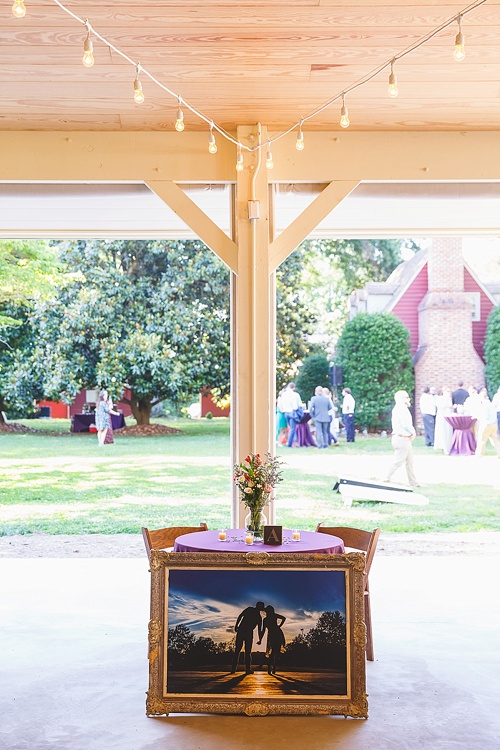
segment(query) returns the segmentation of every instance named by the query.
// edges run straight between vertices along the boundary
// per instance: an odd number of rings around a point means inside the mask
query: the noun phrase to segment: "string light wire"
[[[303,116],[286,130],[265,141],[252,146],[248,146],[235,139],[232,135],[195,107],[191,105],[159,80],[145,68],[141,66],[141,73],[179,102],[182,101],[183,106],[200,119],[207,123],[211,130],[215,130],[230,142],[237,146],[239,150],[244,149],[250,153],[265,148],[269,151],[272,144],[283,138],[298,127],[302,128],[302,124],[316,117],[340,100],[344,100],[347,94],[370,82],[390,66],[421,47],[457,21],[461,24],[462,19],[471,12],[490,1],[488,0],[476,0],[429,32],[414,43],[398,53],[394,54],[387,60],[324,103],[309,113]],[[52,1],[64,12],[86,27],[88,33],[101,41],[118,55],[135,67],[136,62],[96,31],[87,20],[82,19],[68,8],[59,0]]]

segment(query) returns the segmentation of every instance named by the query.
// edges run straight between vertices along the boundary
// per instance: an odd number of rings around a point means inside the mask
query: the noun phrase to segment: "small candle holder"
[[[245,534],[245,544],[250,546],[254,544],[254,532],[250,530],[247,530]]]
[[[292,532],[292,541],[295,542],[299,542],[301,538],[301,535],[300,530],[296,529],[295,528]]]
[[[219,541],[224,542],[228,541],[227,540],[227,533],[225,529],[220,529],[218,533],[218,537]]]

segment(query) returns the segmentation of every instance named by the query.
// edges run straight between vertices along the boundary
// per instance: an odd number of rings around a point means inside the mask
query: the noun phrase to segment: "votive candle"
[[[296,529],[292,531],[292,540],[298,542],[296,541],[300,541],[301,536],[300,532],[301,531]]]
[[[249,545],[253,545],[254,541],[254,535],[252,531],[247,531],[245,537],[245,544]]]
[[[226,541],[227,537],[227,535],[226,530],[224,530],[220,529],[218,535],[219,541]]]

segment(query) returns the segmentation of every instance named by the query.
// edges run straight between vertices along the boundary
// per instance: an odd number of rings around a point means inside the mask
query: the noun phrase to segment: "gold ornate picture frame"
[[[366,630],[364,620],[363,581],[364,555],[360,553],[336,555],[245,553],[170,553],[153,550],[151,556],[151,618],[149,624],[149,686],[146,705],[147,716],[189,713],[244,714],[254,716],[289,714],[299,715],[326,714],[363,718],[368,716],[365,664]]]

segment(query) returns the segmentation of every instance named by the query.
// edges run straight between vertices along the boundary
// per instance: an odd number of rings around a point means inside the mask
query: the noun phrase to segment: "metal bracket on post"
[[[260,202],[257,200],[248,200],[248,216],[249,220],[255,220],[260,218]]]

